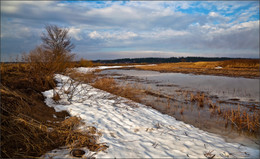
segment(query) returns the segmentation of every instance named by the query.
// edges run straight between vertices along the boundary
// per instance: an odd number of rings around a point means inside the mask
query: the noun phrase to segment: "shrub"
[[[92,61],[81,58],[80,63],[79,61],[79,66],[82,67],[92,67],[93,65]]]

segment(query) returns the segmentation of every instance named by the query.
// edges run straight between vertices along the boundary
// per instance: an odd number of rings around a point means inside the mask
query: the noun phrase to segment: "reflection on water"
[[[166,85],[170,84],[176,85],[182,88],[187,88],[192,90],[196,90],[210,93],[212,96],[216,95],[220,98],[227,99],[238,99],[241,101],[252,101],[259,102],[259,79],[255,79],[239,78],[219,76],[203,75],[197,75],[177,73],[162,73],[154,71],[130,70],[105,70],[101,72],[104,74],[110,74],[115,73],[123,75],[138,77],[139,78],[157,82]]]
[[[253,114],[255,109],[259,109],[259,80],[257,79],[238,78],[218,76],[184,74],[180,73],[162,73],[154,71],[112,69],[114,70],[104,70],[99,74],[107,75],[116,79],[119,83],[126,84],[126,83],[141,84],[140,88],[147,90],[151,90],[143,100],[144,104],[149,105],[163,113],[173,116],[177,119],[193,125],[201,129],[221,135],[229,142],[239,142],[239,143],[254,147],[259,147],[259,144],[255,142],[257,138],[246,136],[241,136],[238,132],[234,131],[234,127],[228,126],[225,124],[226,120],[216,115],[218,111],[207,106],[197,106],[198,103],[190,102],[192,92],[195,94],[198,92],[205,94],[205,102],[211,103],[218,105],[220,109],[225,109],[229,108],[245,110]],[[156,95],[157,91],[164,95]]]

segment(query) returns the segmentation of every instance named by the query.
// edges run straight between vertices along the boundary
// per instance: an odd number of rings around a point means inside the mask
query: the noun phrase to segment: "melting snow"
[[[222,69],[222,67],[221,66],[217,66],[217,67],[214,68],[216,69]]]
[[[113,69],[127,67],[131,67],[142,66],[144,65],[128,65],[126,66],[105,66],[91,67],[81,67],[75,68],[76,71],[82,73],[86,73],[94,71],[98,69],[104,70],[105,69]],[[148,66],[153,66],[157,64],[151,64],[149,65],[145,65]]]
[[[144,105],[136,103],[124,98],[115,96],[86,84],[80,84],[77,87],[74,97],[68,102],[66,96],[63,96],[59,104],[55,103],[52,99],[53,93],[53,89],[42,93],[46,96],[46,104],[49,106],[54,107],[56,111],[66,110],[73,116],[77,116],[81,117],[87,126],[94,126],[104,135],[100,138],[100,142],[105,143],[110,147],[106,151],[95,154],[95,157],[102,158],[160,158],[164,157],[183,158],[203,158],[215,156],[215,158],[259,158],[259,150],[247,147],[234,143],[227,143],[220,136],[203,131],[181,121],[178,121],[172,117],[161,113]],[[47,153],[41,157],[48,158],[71,158],[70,151],[63,147]],[[56,78],[59,83],[57,89],[64,88],[69,88],[70,83],[66,82],[70,78],[62,75],[56,75]],[[88,157],[95,153],[83,148],[87,153],[82,157]],[[83,69],[85,72],[90,69]],[[138,107],[132,107],[133,104]]]

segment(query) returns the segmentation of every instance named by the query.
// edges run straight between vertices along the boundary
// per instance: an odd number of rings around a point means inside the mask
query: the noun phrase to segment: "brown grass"
[[[197,94],[195,95],[192,93],[190,93],[190,100],[191,102],[195,102],[196,101],[199,107],[203,107],[204,105],[205,98],[205,94],[203,93],[197,92]]]
[[[20,63],[16,64],[5,64],[1,63],[1,139],[1,158],[27,158],[38,157],[51,150],[58,147],[67,145],[71,148],[82,146],[85,146],[94,151],[98,151],[107,147],[103,144],[99,144],[97,143],[100,133],[94,128],[88,127],[86,132],[81,132],[75,128],[80,124],[80,119],[73,117],[63,120],[70,115],[66,111],[61,112],[57,112],[52,108],[45,105],[43,96],[41,92],[51,89],[56,86],[51,74],[47,76],[40,73],[32,75],[31,64],[24,64]],[[53,118],[54,114],[57,118]]]
[[[148,70],[158,71],[163,72],[167,72],[188,73],[198,74],[215,75],[221,75],[228,76],[241,77],[254,78],[258,78],[260,77],[259,64],[259,60],[247,59],[242,59],[238,60],[229,60],[225,61],[209,62],[189,62],[169,63],[165,63],[152,66],[136,66],[137,69]],[[215,68],[219,66],[223,68],[221,69],[217,69]]]
[[[93,83],[97,78],[98,77],[97,74],[100,70],[96,70],[92,72],[88,73],[81,73],[76,71],[72,69],[68,70],[64,73],[69,76],[74,80],[86,83]]]
[[[249,110],[241,110],[239,104],[237,110],[225,108],[221,109],[221,107],[212,102],[208,97],[205,97],[204,93],[197,92],[196,96],[192,93],[190,93],[190,101],[194,103],[195,102],[197,102],[198,107],[203,107],[204,105],[208,105],[211,115],[217,115],[221,117],[226,120],[225,127],[227,127],[229,123],[239,131],[246,131],[252,134],[256,134],[259,133],[260,125],[260,115],[259,110],[255,109],[253,114],[247,111]]]
[[[144,95],[144,94],[141,89],[136,89],[138,88],[137,86],[133,86],[129,84],[124,85],[120,85],[112,78],[100,78],[102,79],[98,79],[91,85],[97,88],[108,92],[119,96],[127,98],[140,103],[142,98],[140,97]]]
[[[237,110],[231,109],[225,110],[225,109],[220,112],[222,113],[218,113],[225,119],[226,119],[226,127],[230,121],[230,123],[231,125],[237,128],[237,130],[242,131],[246,130],[247,131],[254,134],[255,133],[259,133],[260,125],[260,119],[259,110],[257,110],[253,113],[250,113],[245,110],[241,111],[240,108],[240,106],[238,106]]]
[[[146,103],[142,103],[145,104],[164,113],[174,115],[177,111],[180,115],[184,115],[185,110],[186,111],[191,111],[188,109],[192,109],[192,107],[189,108],[184,106],[183,104],[191,104],[191,106],[196,106],[199,108],[203,108],[205,107],[204,106],[208,106],[209,109],[205,108],[205,109],[209,111],[210,112],[203,112],[206,113],[210,113],[210,116],[215,116],[220,117],[225,120],[226,120],[225,127],[229,125],[235,128],[240,132],[245,132],[249,134],[250,135],[255,135],[259,134],[260,128],[260,113],[258,109],[254,109],[254,113],[250,112],[247,109],[241,110],[239,105],[237,110],[225,108],[221,108],[220,105],[217,105],[218,101],[216,103],[212,102],[212,100],[202,92],[198,92],[195,94],[191,92],[185,91],[181,91],[181,94],[178,94],[185,98],[185,102],[179,101],[173,98],[169,98],[165,95],[160,92],[154,93],[150,93],[154,91],[150,90],[148,91],[143,91],[145,92],[149,92],[146,94],[151,95],[157,97],[156,101],[160,101],[163,102],[162,98],[167,99],[167,102],[163,105],[161,106],[164,106],[166,111],[155,105],[158,105],[158,103],[153,101],[150,101]],[[170,109],[170,104],[169,100],[175,101],[171,108]],[[178,103],[176,106],[176,101],[178,101]],[[177,105],[179,105],[179,111],[177,106]],[[197,115],[200,115],[200,111],[199,114]]]
[[[9,112],[9,116],[3,115],[1,116],[2,120],[1,133],[5,135],[2,136],[1,147],[2,157],[21,158],[27,158],[41,155],[51,150],[60,146],[67,145],[71,149],[81,147],[86,147],[92,151],[96,151],[101,148],[103,149],[107,147],[106,145],[102,144],[97,144],[96,142],[101,135],[96,129],[92,127],[88,127],[87,131],[83,132],[76,129],[80,122],[80,118],[74,117],[69,118],[63,121],[58,126],[52,123],[44,124],[28,116],[21,113],[16,114]],[[4,125],[2,124],[8,124],[8,127]]]
[[[79,62],[79,67],[93,67],[94,65],[92,61],[81,58],[81,60]]]

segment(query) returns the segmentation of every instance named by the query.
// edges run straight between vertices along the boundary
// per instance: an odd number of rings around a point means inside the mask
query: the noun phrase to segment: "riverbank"
[[[139,89],[132,100],[140,102],[145,105],[149,106],[165,114],[172,116],[177,119],[201,129],[216,134],[220,135],[230,142],[239,142],[248,145],[259,147],[258,137],[253,136],[259,134],[256,128],[246,130],[248,128],[248,122],[257,127],[259,124],[257,112],[259,111],[259,79],[238,78],[221,76],[203,75],[197,75],[177,73],[161,73],[156,71],[116,69],[111,70],[105,70],[100,72],[100,76],[105,79],[107,78],[114,79],[120,89],[127,86],[133,89]],[[109,89],[107,90],[109,83],[106,83],[106,87],[97,87],[114,94],[113,89]],[[245,121],[244,119],[253,119],[255,125],[249,121]],[[126,91],[130,94],[132,91]],[[114,90],[119,90],[118,88]]]
[[[135,69],[148,70],[163,72],[167,72],[186,73],[198,74],[209,75],[213,75],[224,76],[237,77],[254,78],[258,78],[260,77],[259,64],[259,60],[247,59],[248,60],[242,59],[244,60],[229,60],[225,61],[207,62],[191,62],[169,63],[164,63],[155,65],[143,66],[135,66]]]
[[[103,135],[100,139],[101,143],[105,143],[110,147],[105,151],[101,151],[97,153],[83,149],[87,152],[83,157],[87,158],[91,156],[99,158],[123,158],[127,157],[134,158],[159,158],[163,157],[182,158],[201,158],[208,157],[225,158],[229,157],[234,158],[259,158],[259,150],[235,143],[228,143],[222,138],[217,135],[211,134],[177,120],[172,117],[161,113],[149,107],[129,100],[92,87],[86,84],[81,84],[66,82],[71,81],[69,77],[60,75],[56,75],[56,79],[59,83],[56,89],[59,90],[70,87],[72,84],[76,84],[75,95],[69,102],[66,94],[61,93],[61,98],[58,103],[52,100],[53,92],[52,90],[44,92],[46,99],[46,104],[55,108],[56,111],[67,110],[72,116],[79,116],[86,125],[87,126],[93,126],[100,130]],[[42,156],[46,158],[60,158],[71,157],[69,149],[64,148],[62,149],[56,149]]]

